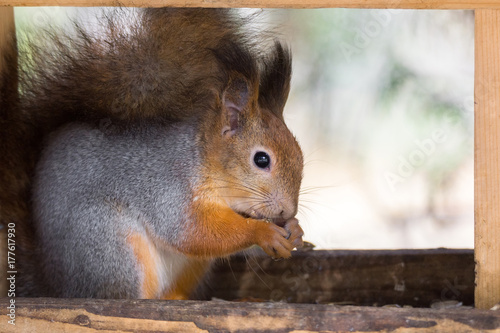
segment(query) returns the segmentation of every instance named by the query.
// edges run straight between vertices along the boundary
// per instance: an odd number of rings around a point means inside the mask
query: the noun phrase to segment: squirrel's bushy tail
[[[44,124],[52,122],[55,126],[74,118],[97,119],[108,118],[113,121],[131,121],[158,118],[181,119],[190,113],[187,109],[195,110],[207,104],[222,83],[219,76],[221,72],[213,52],[222,43],[235,43],[246,48],[252,48],[248,34],[243,33],[247,20],[236,15],[231,11],[219,9],[151,9],[139,11],[116,9],[99,20],[102,26],[94,32],[76,22],[71,33],[46,32],[42,39],[38,35],[27,43],[29,49],[25,51],[29,56],[21,67],[24,108],[37,115]]]
[[[33,230],[31,226],[30,192],[31,188],[31,179],[36,159],[37,141],[38,132],[30,118],[25,115],[20,105],[20,99],[18,91],[18,69],[16,40],[14,36],[9,36],[0,53],[0,59],[2,63],[0,75],[0,217],[0,223],[13,237],[8,239],[9,243],[2,251],[10,250],[9,261],[14,266],[4,267],[4,273],[8,270],[20,272],[17,278],[17,285],[25,284],[26,288],[31,288],[31,283],[21,272],[31,269],[30,265],[34,262],[30,257],[33,252]]]

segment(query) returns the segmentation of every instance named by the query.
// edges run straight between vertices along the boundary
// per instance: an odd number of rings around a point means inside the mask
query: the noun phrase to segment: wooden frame
[[[168,332],[176,333],[211,332],[356,332],[433,332],[446,333],[469,332],[496,332],[500,321],[499,311],[476,310],[473,319],[466,315],[467,311],[459,309],[436,310],[404,308],[385,308],[340,306],[319,304],[253,303],[242,303],[219,301],[208,302],[192,301],[124,300],[105,300],[23,299],[18,301],[19,327],[30,327],[24,332],[48,332],[52,333],[67,332]],[[5,319],[0,321],[0,331],[10,332]],[[2,317],[6,312],[2,303]]]
[[[119,5],[127,7],[206,7],[214,8],[216,7],[225,8],[382,8],[405,9],[500,9],[500,2],[496,0],[229,0],[115,0],[1,0],[0,5],[7,6],[81,6],[85,7],[100,6],[115,6]]]
[[[257,0],[234,0],[230,1],[220,0],[123,0],[118,2],[114,0],[0,0],[0,48],[5,41],[5,36],[14,30],[12,6],[39,6],[43,5],[72,6],[113,6],[117,4],[136,7],[147,6],[224,7],[269,7],[310,8],[333,7],[356,8],[452,9],[475,9],[475,249],[476,275],[475,306],[479,309],[489,309],[500,301],[500,80],[500,1],[492,0]],[[56,304],[62,305],[63,301],[50,300],[39,303],[29,300],[18,302],[30,309],[35,309],[45,316],[50,314]],[[500,317],[497,313],[492,320],[493,326],[484,329],[494,329],[500,327]],[[154,303],[156,307],[176,307],[177,303],[170,305]],[[114,301],[103,301],[105,303],[116,308],[118,303]],[[122,304],[151,304],[153,303],[131,301]],[[258,305],[249,308],[255,308],[262,312],[265,305]],[[333,309],[333,313],[350,312],[341,310]],[[418,312],[411,312],[412,316],[420,318]],[[431,315],[433,321],[439,325],[440,321]],[[72,309],[80,307],[74,303],[70,303]],[[276,309],[288,308],[284,305],[277,305]],[[354,330],[362,328],[354,322]],[[189,303],[191,307],[196,308],[197,304]],[[298,309],[298,313],[307,315],[308,311],[301,313]],[[2,304],[2,314],[6,309]]]
[[[7,44],[7,39],[15,32],[14,15],[14,9],[11,7],[0,7],[0,53],[2,47]],[[2,58],[0,56],[0,70],[5,65]]]
[[[500,301],[500,158],[500,34],[500,10],[475,10],[475,188],[475,249],[476,271],[476,284],[475,303],[477,308],[488,308]]]
[[[458,301],[472,305],[474,284],[474,259],[472,250],[433,250],[358,251],[327,251],[295,252],[291,260],[276,262],[264,254],[255,254],[250,258],[239,254],[229,262],[222,262],[215,269],[214,275],[218,280],[210,294],[221,300],[203,301],[112,300],[66,299],[17,299],[15,303],[16,311],[16,326],[30,332],[87,332],[104,331],[108,332],[137,331],[172,332],[234,332],[286,332],[294,330],[312,332],[385,332],[389,331],[430,332],[498,332],[500,327],[500,311],[480,310],[456,306]],[[398,304],[428,305],[429,300],[438,299],[433,308],[399,307],[388,305],[382,307],[346,305],[346,302],[335,302],[347,299],[352,300],[347,304],[370,305],[363,302],[393,301]],[[222,300],[253,296],[267,297],[273,294],[279,299],[285,299],[290,302],[228,302]],[[9,313],[9,299],[2,299],[0,303],[0,314],[3,319]],[[0,332],[8,332],[10,327],[6,320],[0,320]],[[254,270],[262,270],[257,275]]]
[[[230,261],[217,263],[213,269],[213,279],[209,278],[205,293],[208,297],[225,300],[246,299],[268,300],[280,302],[314,304],[337,304],[361,306],[377,306],[438,307],[463,305],[472,306],[474,302],[474,255],[472,250],[430,249],[432,250],[343,250],[294,252],[292,259],[276,262],[264,254],[255,256],[234,255]]]

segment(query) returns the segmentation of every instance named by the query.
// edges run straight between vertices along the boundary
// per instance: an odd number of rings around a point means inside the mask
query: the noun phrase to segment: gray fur
[[[170,244],[174,245],[185,216],[184,211],[190,200],[192,183],[196,181],[198,154],[195,131],[197,127],[187,121],[181,124],[159,125],[151,124],[135,126],[129,130],[117,131],[107,131],[82,123],[72,123],[53,134],[38,164],[34,187],[33,201],[43,275],[52,292],[62,297],[138,298],[138,271],[132,252],[125,242],[127,233],[131,231],[143,231],[147,228]]]

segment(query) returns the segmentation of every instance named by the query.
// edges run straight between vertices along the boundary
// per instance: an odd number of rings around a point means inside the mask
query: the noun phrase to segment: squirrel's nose
[[[288,205],[284,207],[283,206],[279,215],[282,219],[287,220],[295,216],[297,212],[297,207],[294,205]]]

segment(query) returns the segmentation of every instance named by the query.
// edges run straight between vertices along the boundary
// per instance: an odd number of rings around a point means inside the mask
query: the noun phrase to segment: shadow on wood
[[[228,261],[222,262],[215,268],[210,284],[209,296],[229,300],[251,297],[267,300],[301,303],[335,303],[355,305],[382,305],[389,304],[410,305],[416,307],[428,307],[435,301],[455,300],[471,306],[474,301],[474,257],[473,250],[431,249],[433,250],[326,251],[295,252],[291,259],[277,262],[266,256],[256,255],[245,256],[241,254],[233,257]]]

